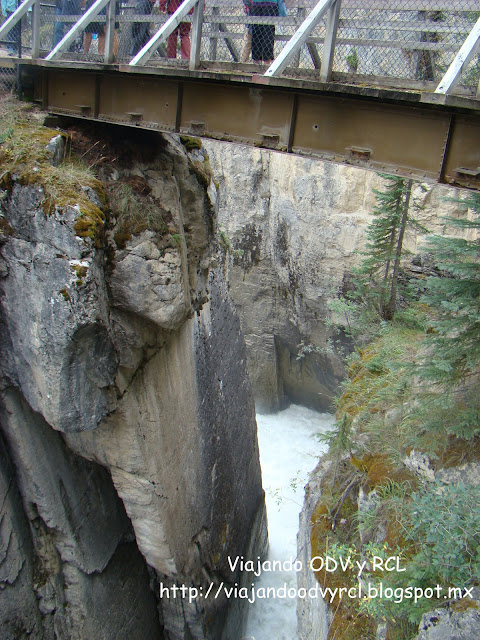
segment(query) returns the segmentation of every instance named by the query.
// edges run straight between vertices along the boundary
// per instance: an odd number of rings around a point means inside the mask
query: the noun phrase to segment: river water
[[[266,499],[270,548],[267,560],[280,561],[284,566],[290,560],[295,561],[297,552],[296,539],[299,523],[299,513],[302,507],[305,485],[319,458],[327,449],[315,435],[328,431],[333,422],[332,414],[321,414],[301,406],[293,405],[280,413],[267,415],[257,414],[258,434],[263,483]],[[297,640],[296,598],[271,598],[259,599],[250,605],[245,637],[249,640]],[[296,574],[294,570],[262,572],[256,583],[256,589],[272,587],[276,589],[296,587]]]

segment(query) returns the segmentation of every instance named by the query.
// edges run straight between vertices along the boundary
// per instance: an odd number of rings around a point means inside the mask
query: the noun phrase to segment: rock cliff
[[[275,411],[292,401],[321,410],[330,410],[337,385],[345,375],[339,350],[346,345],[344,338],[327,319],[335,321],[328,309],[329,302],[343,285],[345,276],[357,262],[365,241],[365,232],[375,201],[372,189],[380,186],[381,180],[375,173],[367,170],[235,145],[205,141],[211,164],[220,185],[219,220],[232,248],[232,263],[229,274],[230,292],[238,310],[247,345],[249,373],[259,411]],[[422,222],[431,230],[438,228],[439,216],[453,211],[456,205],[444,202],[445,196],[455,196],[455,191],[439,185],[430,185],[425,192],[419,190],[414,194],[424,207]],[[423,237],[413,233],[406,238],[408,249],[417,253]]]
[[[109,212],[102,185],[78,183],[66,203],[60,193],[45,206],[51,182],[42,178],[44,157],[32,167],[27,158],[9,165],[6,151],[1,204],[1,259],[0,535],[0,623],[2,640],[34,639],[199,639],[239,638],[242,616],[224,599],[202,598],[208,586],[240,579],[229,570],[227,559],[265,546],[265,524],[253,399],[246,373],[246,352],[237,317],[226,288],[222,258],[216,242],[215,192],[200,149],[188,153],[176,139],[134,132],[116,143],[104,129],[71,134],[89,150],[102,147],[97,173],[113,194],[122,185],[138,204],[133,213],[125,199]],[[172,586],[196,587],[198,597],[174,598]]]
[[[332,400],[339,381],[346,376],[341,364],[341,351],[349,348],[337,326],[337,318],[328,308],[337,291],[348,286],[348,275],[360,259],[365,242],[365,232],[375,204],[374,188],[383,189],[383,180],[375,174],[356,167],[341,166],[260,150],[253,150],[208,141],[205,145],[220,186],[219,220],[231,250],[229,278],[231,295],[237,307],[248,347],[248,365],[259,410],[274,411],[292,401],[323,410],[332,410]],[[299,587],[307,590],[318,585],[315,573],[307,568],[313,555],[311,539],[314,522],[321,521],[324,478],[335,465],[345,464],[344,483],[336,496],[339,505],[349,492],[349,483],[355,468],[347,461],[322,460],[310,479],[301,516],[298,540],[298,557],[305,569],[297,575]],[[305,598],[298,601],[298,637],[302,640],[326,640],[337,635],[354,639],[370,637],[368,630],[354,627],[350,617],[338,615],[338,601],[331,606],[327,602]],[[415,185],[412,202],[420,208],[415,216],[431,232],[442,233],[442,216],[462,217],[461,191],[437,185]],[[417,640],[441,637],[474,637],[478,624],[476,612],[477,603],[472,601],[466,613],[454,608],[424,615]],[[418,254],[413,263],[404,265],[404,278],[425,277],[429,268]],[[425,237],[419,230],[407,233],[405,247],[413,254],[420,253]],[[359,493],[358,502],[347,503],[359,517],[374,499],[375,493]],[[386,629],[380,624],[371,637],[385,638]],[[331,529],[324,532],[328,542],[332,543]]]

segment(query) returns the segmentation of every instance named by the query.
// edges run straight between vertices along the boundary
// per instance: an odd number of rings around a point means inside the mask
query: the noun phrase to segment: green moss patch
[[[213,178],[213,173],[208,156],[206,156],[203,162],[199,161],[195,161],[189,160],[189,166],[191,170],[195,175],[200,185],[207,189],[209,186]]]
[[[62,296],[66,302],[70,302],[71,298],[69,293],[67,289],[65,288],[64,288],[59,291],[59,292]]]
[[[200,150],[202,147],[202,140],[196,137],[180,135],[180,141],[185,148],[187,152],[195,150]]]
[[[77,218],[74,227],[76,235],[83,238],[89,238],[93,240],[98,244],[98,242],[102,236],[105,222],[105,215],[99,208],[89,201],[86,201],[80,207],[80,213]]]
[[[59,135],[59,131],[43,127],[35,117],[33,109],[29,106],[4,97],[0,102],[0,161],[3,171],[0,181],[0,187],[6,190],[11,190],[14,181],[27,185],[38,185],[42,189],[44,196],[43,205],[46,216],[52,214],[56,208],[63,208],[67,206],[76,206],[80,212],[75,225],[75,231],[80,237],[93,239],[99,244],[105,220],[105,216],[102,210],[90,201],[84,187],[90,187],[96,193],[103,206],[106,202],[105,192],[101,183],[95,177],[90,169],[74,158],[68,158],[57,167],[51,166],[51,153],[47,151],[46,147],[52,138]]]

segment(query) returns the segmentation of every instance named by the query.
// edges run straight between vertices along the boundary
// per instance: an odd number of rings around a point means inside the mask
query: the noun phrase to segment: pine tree
[[[376,204],[373,211],[374,217],[367,230],[368,241],[366,245],[365,258],[361,266],[356,272],[356,286],[360,297],[366,298],[373,303],[382,319],[391,320],[394,316],[397,299],[398,281],[405,232],[408,226],[422,227],[410,216],[410,208],[413,180],[384,174],[378,174],[386,180],[386,186],[384,191],[373,189],[376,196]]]
[[[422,300],[435,310],[436,318],[432,323],[432,331],[429,335],[428,343],[430,347],[428,360],[422,368],[422,376],[433,381],[455,384],[477,371],[480,365],[480,194],[475,193],[460,202],[468,206],[472,214],[471,219],[466,218],[460,219],[447,218],[446,222],[451,227],[463,231],[463,237],[470,233],[473,239],[451,236],[435,236],[430,239],[428,248],[434,256],[435,261],[443,276],[428,278]]]

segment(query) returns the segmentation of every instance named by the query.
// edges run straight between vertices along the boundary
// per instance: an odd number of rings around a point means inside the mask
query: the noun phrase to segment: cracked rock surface
[[[23,183],[14,175],[1,203],[0,255],[0,639],[78,640],[235,639],[241,637],[241,614],[225,600],[188,602],[161,597],[161,585],[195,585],[201,587],[241,579],[230,571],[227,556],[261,553],[265,540],[265,523],[253,398],[247,376],[245,347],[236,312],[228,295],[222,260],[215,238],[215,192],[203,184],[182,145],[174,138],[149,136],[149,154],[104,168],[102,180],[140,185],[169,221],[163,228],[125,227],[112,211],[104,229],[95,234],[79,234],[76,225],[81,213],[75,204],[44,213],[42,187]],[[89,187],[97,207],[100,200]]]

